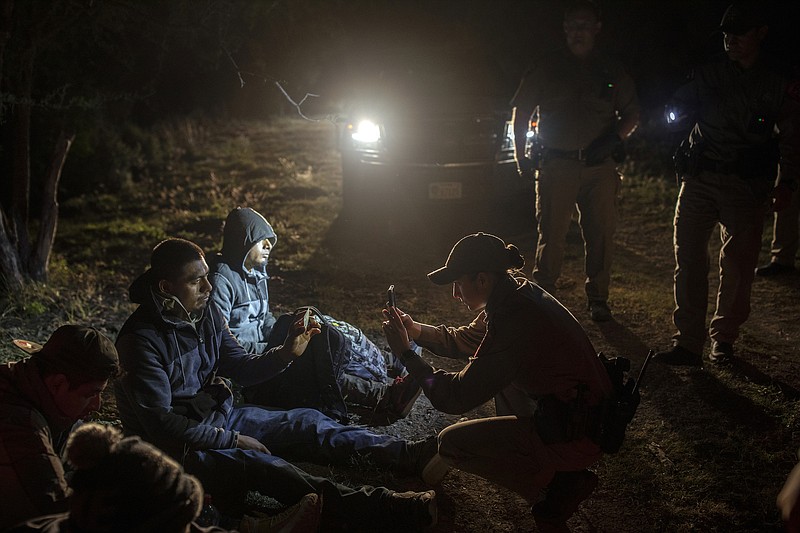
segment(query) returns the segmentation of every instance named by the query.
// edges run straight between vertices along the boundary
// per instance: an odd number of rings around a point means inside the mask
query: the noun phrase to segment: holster
[[[681,181],[687,177],[693,177],[698,176],[701,170],[700,165],[700,151],[697,145],[693,145],[687,136],[680,144],[673,155],[673,159],[677,184],[680,186]]]
[[[589,387],[581,383],[577,388],[577,394],[572,400],[563,401],[551,395],[540,398],[533,416],[534,424],[538,434],[545,444],[561,443],[575,441],[587,437],[594,439],[598,437],[601,431],[601,406],[589,406],[586,397]]]

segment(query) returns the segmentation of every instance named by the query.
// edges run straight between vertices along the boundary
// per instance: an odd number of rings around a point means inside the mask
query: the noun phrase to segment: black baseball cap
[[[497,236],[481,232],[474,234],[468,235],[459,240],[453,247],[444,266],[428,274],[428,278],[437,285],[443,285],[451,283],[466,274],[481,272],[491,272],[506,271],[509,267],[509,252],[505,242]]]
[[[720,23],[719,31],[735,35],[741,35],[746,33],[753,28],[767,24],[763,6],[751,1],[735,2],[727,7]]]

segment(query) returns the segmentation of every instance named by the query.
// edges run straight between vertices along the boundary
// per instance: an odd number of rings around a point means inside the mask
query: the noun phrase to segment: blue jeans
[[[298,408],[287,410],[275,410],[257,406],[245,405],[233,408],[228,417],[227,428],[255,438],[264,444],[272,453],[281,457],[323,464],[344,463],[355,454],[366,456],[377,464],[392,467],[404,467],[407,463],[407,448],[406,441],[392,436],[376,434],[360,427],[343,425],[314,409],[306,408]]]

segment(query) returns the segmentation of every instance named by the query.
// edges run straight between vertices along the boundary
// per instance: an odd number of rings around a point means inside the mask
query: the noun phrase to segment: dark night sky
[[[433,0],[407,0],[403,2],[350,0],[320,13],[323,18],[328,17],[330,23],[302,36],[303,50],[293,50],[291,62],[277,59],[271,66],[277,75],[300,87],[305,83],[309,91],[335,93],[338,84],[367,67],[370,59],[380,58],[382,49],[405,46],[422,41],[454,40],[484,49],[496,64],[512,94],[518,80],[532,58],[562,45],[564,40],[561,23],[566,2],[554,0]],[[606,0],[599,3],[603,11],[604,25],[598,46],[622,58],[637,82],[642,102],[645,106],[658,106],[685,77],[692,65],[722,52],[721,35],[712,35],[729,2],[710,0]],[[767,0],[762,3],[770,16],[771,30],[766,47],[789,62],[797,63],[800,56],[800,2],[784,2]],[[290,2],[272,13],[279,20],[289,8]],[[264,44],[264,49],[279,50],[269,45]]]

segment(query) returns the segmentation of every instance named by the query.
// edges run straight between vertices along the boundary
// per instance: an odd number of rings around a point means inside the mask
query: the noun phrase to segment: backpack
[[[623,357],[608,358],[600,352],[598,356],[607,372],[612,384],[612,393],[605,406],[598,444],[604,453],[613,454],[619,452],[624,439],[627,426],[633,418],[640,402],[640,393],[639,388],[646,368],[654,352],[651,350],[648,354],[636,379],[626,377],[630,369],[631,364],[630,359]]]
[[[248,403],[288,409],[300,407],[313,408],[342,423],[348,423],[348,413],[339,384],[346,366],[349,362],[349,341],[339,330],[331,325],[317,309],[311,307],[321,325],[321,333],[313,336],[304,353],[293,361],[284,371],[265,382],[243,389],[243,397]],[[282,344],[296,313],[280,315],[273,327],[268,342],[268,349]],[[297,310],[301,311],[309,307],[304,307]]]

